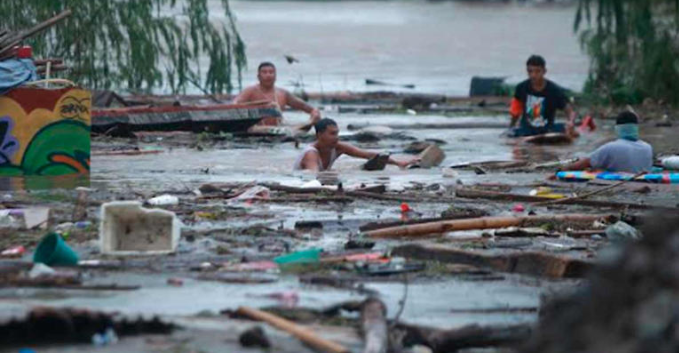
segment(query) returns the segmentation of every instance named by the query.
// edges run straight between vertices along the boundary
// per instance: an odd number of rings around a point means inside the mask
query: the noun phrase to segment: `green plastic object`
[[[320,254],[323,249],[315,248],[313,249],[305,250],[291,253],[274,258],[274,262],[280,265],[288,264],[311,263],[318,263],[320,260]]]
[[[41,241],[35,251],[33,258],[33,263],[42,263],[49,266],[74,266],[78,264],[79,256],[72,248],[71,249],[58,233],[49,233]]]

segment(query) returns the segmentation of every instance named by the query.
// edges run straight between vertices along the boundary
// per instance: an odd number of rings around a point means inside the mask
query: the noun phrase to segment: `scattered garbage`
[[[104,333],[97,333],[92,336],[92,344],[98,347],[101,347],[118,343],[118,337],[113,329],[109,327],[105,331]]]
[[[559,199],[564,198],[567,196],[566,195],[558,193],[554,193],[551,188],[547,187],[542,187],[542,186],[532,190],[529,193],[530,196],[537,196],[550,199]]]
[[[267,271],[278,270],[278,263],[271,261],[258,261],[254,262],[232,263],[223,264],[222,270],[227,271],[241,272],[258,271]]]
[[[266,349],[270,348],[271,344],[262,327],[260,326],[255,326],[243,332],[239,337],[239,341],[242,346],[247,348],[258,347]]]
[[[637,229],[622,221],[619,221],[614,224],[606,228],[605,233],[607,238],[612,241],[620,241],[639,240],[641,237],[641,235]]]
[[[320,260],[320,255],[323,250],[319,248],[311,249],[295,252],[274,258],[274,262],[279,265],[297,264],[318,263]]]
[[[340,183],[339,173],[335,171],[322,171],[317,174],[317,179],[316,181],[321,184],[319,187],[325,185],[339,185]],[[308,187],[309,183],[308,183],[303,186],[304,187]]]
[[[155,206],[161,206],[176,205],[180,202],[179,201],[178,197],[172,195],[166,194],[152,198],[147,201],[148,204]]]
[[[521,204],[516,204],[512,207],[512,211],[516,213],[520,213],[525,212],[525,207]]]
[[[455,170],[451,168],[443,168],[442,173],[443,177],[446,178],[459,178],[459,173]]]
[[[0,257],[10,258],[19,257],[23,256],[26,251],[25,247],[23,246],[17,246],[4,250],[0,253]]]
[[[423,151],[418,157],[419,161],[410,167],[413,168],[431,168],[437,166],[441,164],[445,158],[445,154],[436,144],[432,144]]]
[[[66,243],[60,235],[56,233],[50,233],[43,238],[35,250],[33,258],[33,262],[38,263],[42,263],[49,266],[74,266],[78,264],[78,254],[71,248]]]
[[[112,344],[117,342],[119,336],[146,334],[169,334],[176,328],[174,324],[167,323],[156,317],[131,319],[123,316],[85,309],[69,308],[34,307],[24,318],[10,320],[0,324],[0,342],[10,345],[32,345],[62,343],[93,343],[93,337],[97,334],[104,335],[97,338],[97,342]],[[111,332],[107,332],[110,328]]]
[[[101,222],[99,232],[100,247],[102,254],[118,255],[165,254],[175,252],[180,237],[181,224],[173,212],[159,209],[144,209],[139,201],[117,201],[103,204],[101,208]]]
[[[184,283],[182,279],[180,278],[173,277],[167,279],[167,284],[170,285],[178,287],[183,286]]]
[[[390,155],[385,153],[381,153],[376,155],[363,164],[362,169],[368,171],[377,171],[384,170],[389,160]]]
[[[247,202],[251,202],[255,200],[264,199],[270,199],[270,189],[263,186],[258,185],[250,188],[245,191],[241,194],[229,200],[230,203]]]
[[[299,294],[295,291],[284,291],[286,292],[281,292],[266,294],[263,297],[276,300],[284,307],[295,307],[298,303],[300,299]]]
[[[33,267],[29,272],[28,274],[29,278],[34,279],[39,277],[52,275],[56,273],[56,271],[50,267],[44,264],[40,263],[36,263]]]
[[[46,229],[49,216],[49,208],[35,207],[37,208],[15,209],[8,209],[0,210],[0,227],[22,229],[33,229],[39,227],[42,229]]]
[[[661,159],[661,164],[663,168],[674,170],[679,170],[679,156],[668,156],[670,157],[665,157]]]
[[[344,246],[345,251],[346,250],[365,249],[372,249],[375,245],[375,241],[365,240],[357,240],[354,239],[347,241]]]

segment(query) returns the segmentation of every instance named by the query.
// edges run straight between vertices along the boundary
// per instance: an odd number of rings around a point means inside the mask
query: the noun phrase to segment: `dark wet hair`
[[[328,118],[321,118],[314,126],[316,134],[318,134],[324,132],[329,126],[333,126],[337,127],[338,126],[336,122],[332,119]]]
[[[271,67],[275,69],[276,69],[275,65],[273,63],[269,62],[263,62],[259,64],[258,69],[258,73],[262,68],[267,67]]]
[[[546,66],[546,62],[544,58],[542,56],[538,55],[531,55],[528,59],[526,63],[527,66],[533,66],[545,68]]]
[[[617,117],[616,121],[616,125],[629,124],[638,124],[638,118],[637,114],[634,113],[629,111],[627,111],[620,113]]]

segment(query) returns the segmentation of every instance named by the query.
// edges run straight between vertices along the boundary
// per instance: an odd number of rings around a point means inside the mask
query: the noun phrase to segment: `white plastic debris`
[[[229,203],[240,202],[251,201],[257,199],[266,199],[270,198],[270,189],[266,187],[257,185],[251,188],[246,191],[240,195],[230,200],[229,199]]]
[[[444,168],[441,170],[443,170],[442,174],[444,178],[457,178],[459,177],[459,173],[455,170],[451,168]]]
[[[669,156],[671,157],[666,157],[661,159],[661,164],[664,168],[674,170],[679,170],[679,156]]]
[[[124,255],[167,254],[175,251],[180,238],[181,224],[173,212],[160,209],[151,209],[143,208],[140,202],[134,201],[117,201],[103,204],[101,208],[101,220],[99,235],[101,254]]]
[[[40,263],[36,263],[33,267],[28,273],[29,277],[29,278],[34,279],[39,277],[52,275],[56,273],[56,271],[50,267],[44,264]]]
[[[172,195],[166,194],[152,198],[148,200],[148,204],[156,206],[172,205],[176,205],[180,202],[179,201],[178,197]]]
[[[638,240],[641,238],[641,234],[633,227],[623,221],[619,221],[605,229],[605,233],[608,239],[612,241],[617,241]]]

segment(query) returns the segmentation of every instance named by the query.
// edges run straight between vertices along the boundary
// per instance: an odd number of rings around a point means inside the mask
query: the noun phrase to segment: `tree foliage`
[[[575,17],[574,30],[580,33],[581,43],[591,60],[590,75],[585,88],[586,92],[599,94],[617,103],[637,103],[647,97],[679,104],[679,0],[578,0],[578,9]]]
[[[240,85],[242,69],[246,66],[245,46],[238,32],[227,0],[0,0],[0,13],[6,14],[0,28],[15,30],[27,28],[66,9],[71,9],[73,13],[69,18],[28,41],[37,57],[51,57],[64,58],[71,71],[67,74],[69,78],[87,87],[95,89],[121,89],[133,92],[150,92],[154,90],[180,92],[193,85],[212,93],[229,92],[233,87],[232,76],[236,76]]]

